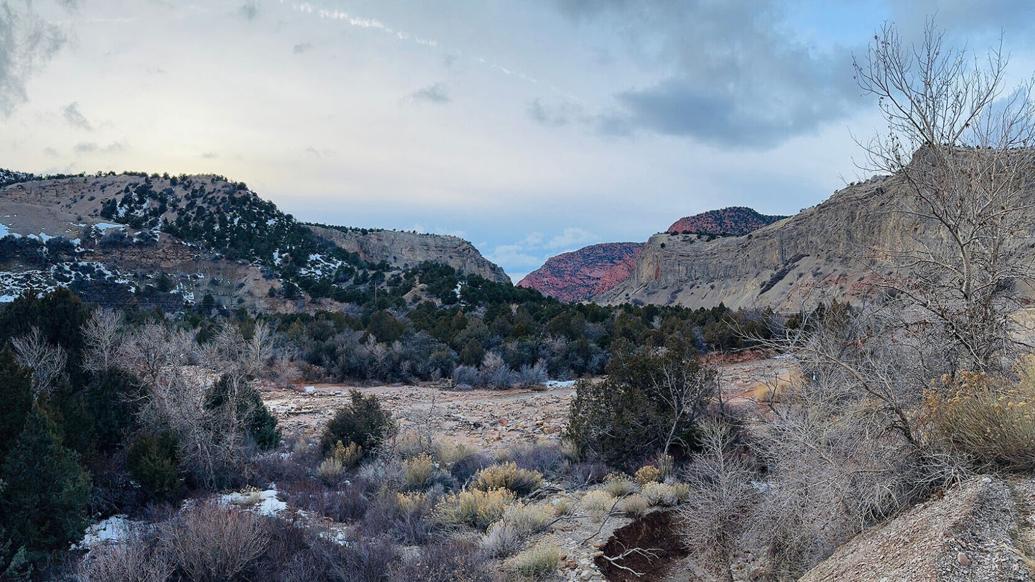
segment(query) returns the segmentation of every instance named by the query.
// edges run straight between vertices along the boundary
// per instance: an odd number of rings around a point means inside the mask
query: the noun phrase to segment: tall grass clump
[[[1019,380],[1014,382],[980,373],[965,372],[939,390],[928,391],[925,401],[931,428],[931,436],[936,443],[963,457],[978,470],[1004,469],[1010,471],[1027,472],[1035,470],[1035,361],[1029,358],[1018,365]]]
[[[506,489],[513,492],[519,496],[525,496],[538,489],[543,484],[543,477],[539,472],[520,468],[513,462],[509,462],[486,467],[477,473],[472,484],[473,488],[485,491],[496,489]]]

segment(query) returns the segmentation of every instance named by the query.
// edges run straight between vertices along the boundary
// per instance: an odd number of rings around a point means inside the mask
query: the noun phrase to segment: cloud
[[[687,1],[667,0],[556,0],[562,12],[581,25],[606,26],[622,37],[631,59],[656,79],[615,92],[615,110],[584,118],[603,133],[624,134],[643,132],[689,137],[714,145],[763,149],[773,147],[792,137],[813,132],[827,122],[848,116],[858,108],[863,100],[853,80],[850,50],[840,47],[818,50],[786,30],[780,5],[774,0]],[[532,109],[532,115],[558,126],[571,117]]]
[[[61,27],[44,19],[35,10],[35,5],[30,2],[2,2],[0,6],[0,114],[9,115],[16,106],[24,102],[27,98],[25,83],[29,77],[47,63],[54,54],[63,47],[66,41],[66,33]],[[63,0],[57,3],[64,8],[70,10],[75,8],[75,2]]]
[[[574,122],[587,121],[588,118],[581,105],[567,101],[553,102],[545,102],[542,98],[537,98],[530,103],[527,110],[528,115],[537,123],[549,127],[562,127]]]
[[[509,244],[507,245],[497,245],[489,256],[489,259],[496,264],[504,264],[510,267],[537,267],[543,263],[543,259],[539,256],[528,253],[520,244]]]
[[[199,156],[203,159],[217,159],[220,157],[218,153],[214,152],[204,152]]]
[[[109,154],[120,153],[126,150],[126,146],[119,142],[112,142],[106,145],[101,145],[95,142],[80,142],[73,147],[74,151],[78,154]]]
[[[488,256],[495,263],[505,265],[508,270],[530,268],[538,268],[551,256],[576,249],[596,241],[597,237],[587,230],[580,227],[565,227],[560,233],[547,237],[538,232],[532,232],[528,234],[521,240],[513,243],[496,246]]]
[[[1024,33],[1030,33],[1035,25],[1035,15],[1031,10],[1030,0],[987,0],[979,3],[960,0],[912,0],[908,2],[894,2],[890,4],[893,20],[907,33],[915,34],[921,32],[928,19],[933,19],[936,25],[949,33],[984,32],[997,35],[1003,32],[1008,40],[1024,40]]]
[[[582,228],[576,227],[567,227],[559,234],[553,237],[545,244],[546,248],[554,249],[565,248],[570,248],[574,246],[581,246],[593,241],[595,237],[592,233]]]
[[[78,102],[72,102],[63,109],[63,114],[64,118],[72,127],[88,131],[92,131],[93,127],[89,120],[81,112],[79,108]]]
[[[59,157],[59,152],[54,148],[49,146],[44,148],[43,153],[49,157]]]
[[[292,52],[297,55],[303,54],[309,51],[313,48],[312,44],[308,42],[304,42],[293,45]]]
[[[440,83],[435,83],[411,94],[411,98],[416,101],[438,104],[450,103],[451,99],[445,86]]]
[[[259,13],[258,3],[253,0],[241,5],[237,12],[246,20],[253,21],[258,17]]]

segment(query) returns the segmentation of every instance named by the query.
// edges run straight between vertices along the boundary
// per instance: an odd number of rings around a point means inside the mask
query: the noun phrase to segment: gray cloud
[[[309,51],[313,48],[312,44],[308,42],[304,42],[293,45],[292,51],[294,54],[299,55],[305,53]]]
[[[436,83],[427,87],[421,89],[411,94],[411,98],[416,101],[420,101],[437,104],[444,104],[452,101],[445,86],[440,83]]]
[[[241,16],[250,21],[254,20],[258,17],[259,11],[258,4],[253,0],[242,5],[238,10]]]
[[[66,106],[63,110],[64,119],[73,127],[92,132],[93,126],[87,118],[82,113],[79,109],[78,102],[73,102]]]
[[[559,102],[547,102],[542,99],[535,99],[528,106],[527,113],[532,120],[547,127],[561,127],[576,122],[584,122],[588,120],[583,108],[577,104],[563,101]]]
[[[908,2],[891,2],[892,17],[901,28],[910,33],[919,33],[928,19],[933,19],[937,25],[952,34],[972,32],[1004,33],[1010,41],[1031,41],[1023,35],[1030,32],[1035,25],[1035,13],[1031,11],[1032,5],[1029,0],[986,0],[982,2],[974,2],[963,0],[912,0]]]
[[[2,2],[0,6],[0,114],[9,115],[17,105],[27,100],[25,83],[29,76],[45,64],[66,43],[66,35],[60,27],[43,19],[35,10],[32,2]],[[60,0],[58,4],[67,9],[75,9],[75,2],[71,0]]]
[[[106,145],[102,145],[95,142],[80,142],[74,146],[74,151],[78,154],[109,154],[120,153],[126,150],[126,146],[119,142],[112,142]]]
[[[610,26],[625,39],[631,58],[645,69],[661,73],[657,81],[616,92],[617,110],[592,117],[595,128],[605,133],[620,134],[641,131],[691,137],[710,144],[768,149],[794,136],[812,132],[825,123],[846,116],[861,104],[861,95],[853,81],[850,51],[840,48],[820,53],[781,27],[782,15],[776,1],[733,0],[727,2],[664,0],[556,0],[562,12],[581,24]]]

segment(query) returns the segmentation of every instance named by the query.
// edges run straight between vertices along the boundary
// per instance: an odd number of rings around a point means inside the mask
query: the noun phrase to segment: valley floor
[[[521,443],[558,440],[567,420],[569,402],[575,392],[573,387],[497,390],[450,390],[444,385],[394,385],[364,386],[344,384],[300,384],[289,388],[266,388],[262,397],[287,433],[316,434],[342,405],[348,403],[350,390],[376,395],[400,422],[402,429],[417,428],[436,434],[447,435],[460,442],[486,450],[497,450]],[[769,397],[771,387],[777,390],[797,374],[797,367],[793,361],[782,357],[763,357],[755,355],[739,361],[719,361],[714,363],[719,371],[724,403],[733,406],[758,406]]]

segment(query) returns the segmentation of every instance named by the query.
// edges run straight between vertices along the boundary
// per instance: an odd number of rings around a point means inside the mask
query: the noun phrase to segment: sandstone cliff
[[[701,235],[667,233],[654,235],[641,251],[633,276],[594,299],[605,304],[633,302],[708,308],[723,303],[732,308],[770,307],[786,311],[796,311],[801,305],[834,296],[845,298],[860,297],[871,292],[876,270],[888,268],[877,253],[879,249],[900,249],[915,245],[917,240],[928,236],[909,215],[893,211],[901,199],[903,188],[896,177],[878,177],[841,189],[823,203],[746,235],[713,239]]]
[[[464,274],[477,275],[489,280],[502,283],[510,280],[502,268],[485,258],[470,242],[454,236],[428,234],[390,230],[343,228],[329,228],[310,224],[309,229],[319,236],[331,241],[338,247],[355,254],[365,261],[376,263],[383,261],[396,268],[410,268],[427,261],[445,264]]]

